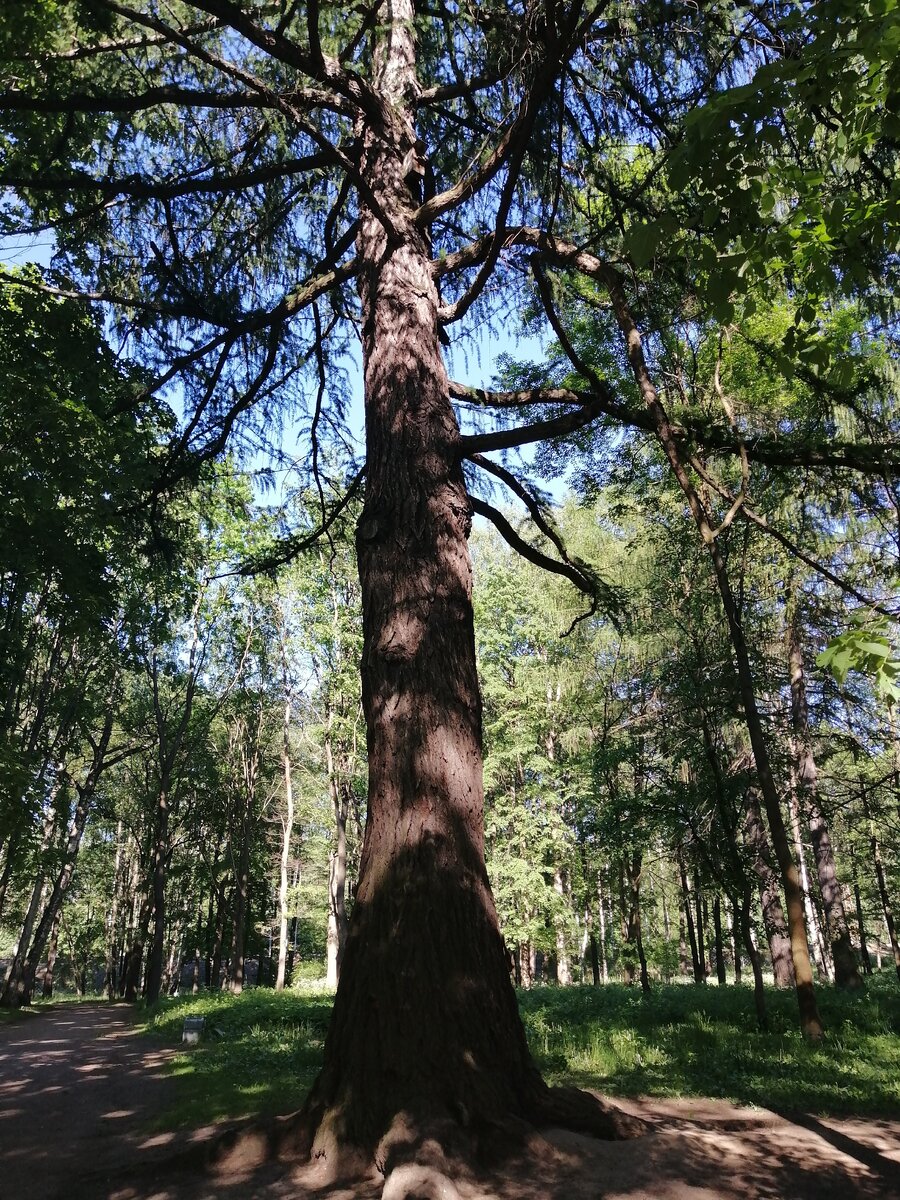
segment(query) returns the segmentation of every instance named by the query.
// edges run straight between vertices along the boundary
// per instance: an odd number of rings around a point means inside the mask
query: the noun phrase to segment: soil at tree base
[[[33,1200],[307,1200],[432,1200],[722,1200],[886,1200],[900,1195],[900,1118],[862,1120],[783,1115],[706,1100],[620,1100],[615,1107],[645,1121],[647,1134],[627,1141],[602,1141],[562,1130],[535,1132],[500,1164],[481,1171],[444,1159],[437,1146],[424,1147],[417,1164],[404,1164],[386,1180],[375,1170],[345,1183],[328,1178],[324,1164],[270,1160],[267,1139],[250,1126],[237,1131],[229,1148],[202,1171],[173,1171],[173,1162],[204,1159],[213,1146],[222,1146],[221,1131],[209,1129],[171,1134],[146,1134],[146,1125],[176,1097],[177,1081],[165,1073],[175,1049],[161,1048],[134,1032],[127,1005],[64,1005],[0,1028],[0,1196]]]

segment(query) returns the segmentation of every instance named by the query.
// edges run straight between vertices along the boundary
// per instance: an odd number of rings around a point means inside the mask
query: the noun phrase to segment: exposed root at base
[[[628,1140],[648,1133],[648,1125],[640,1119],[629,1114],[602,1100],[593,1093],[573,1087],[547,1087],[545,1094],[538,1099],[530,1114],[538,1127],[559,1127],[606,1140]]]

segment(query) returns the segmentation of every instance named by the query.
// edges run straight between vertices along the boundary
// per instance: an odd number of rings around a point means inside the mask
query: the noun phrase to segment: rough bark
[[[748,845],[753,852],[753,868],[758,880],[764,927],[769,945],[775,986],[784,988],[794,986],[794,977],[789,935],[772,862],[772,855],[759,807],[759,801],[756,789],[752,787],[747,789],[745,800],[746,806],[745,836]]]
[[[366,494],[356,536],[363,609],[362,693],[368,745],[368,814],[356,897],[322,1068],[307,1101],[303,1123],[315,1133],[312,1149],[336,1166],[353,1145],[372,1153],[388,1172],[429,1129],[447,1147],[457,1137],[468,1145],[510,1118],[543,1121],[564,1115],[567,1123],[613,1134],[615,1125],[595,1100],[553,1097],[531,1059],[518,1011],[484,862],[481,703],[476,671],[468,539],[471,509],[461,472],[459,437],[438,338],[438,297],[429,266],[429,245],[412,220],[415,202],[405,180],[416,168],[415,134],[409,116],[416,89],[412,0],[394,0],[385,11],[386,25],[376,44],[372,75],[385,109],[363,131],[362,171],[397,235],[392,235],[363,203],[358,235],[366,423]]]
[[[827,928],[829,946],[834,967],[835,985],[855,991],[862,986],[857,957],[852,944],[828,826],[821,805],[818,792],[818,775],[810,732],[804,660],[796,615],[788,624],[787,637],[790,677],[795,766],[794,771],[798,806],[805,815],[810,833]]]

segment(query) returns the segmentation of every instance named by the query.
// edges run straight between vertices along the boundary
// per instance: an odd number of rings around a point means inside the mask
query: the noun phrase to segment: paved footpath
[[[176,1082],[164,1076],[165,1063],[175,1052],[137,1034],[132,1027],[133,1009],[123,1004],[67,1004],[0,1026],[0,1200],[57,1200],[106,1195],[113,1183],[139,1158],[165,1153],[168,1135],[147,1135],[146,1128],[170,1097]]]

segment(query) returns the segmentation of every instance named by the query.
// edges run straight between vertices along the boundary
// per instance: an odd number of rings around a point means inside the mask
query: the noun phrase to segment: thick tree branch
[[[510,472],[500,465],[476,453],[470,459],[474,464],[498,479],[515,494],[527,508],[532,519],[544,536],[553,544],[564,561],[571,562],[561,536],[554,527],[537,498]]]
[[[482,434],[468,435],[460,438],[460,453],[462,458],[471,458],[474,454],[517,447],[543,440],[569,435],[587,426],[607,411],[608,405],[607,400],[591,396],[591,400],[576,411],[525,426]]]
[[[67,175],[26,177],[0,174],[0,186],[49,193],[88,191],[97,193],[109,199],[124,195],[136,199],[172,199],[186,196],[228,194],[326,166],[330,158],[321,152],[288,161],[228,175],[211,175],[179,179],[168,182],[152,182],[139,174],[119,179],[95,178],[84,172]]]
[[[51,94],[36,96],[17,90],[0,92],[0,111],[55,113],[67,113],[71,112],[120,114],[137,112],[163,105],[177,105],[184,108],[217,109],[256,108],[274,107],[273,101],[258,92],[228,92],[170,85],[148,88],[142,92],[76,93],[60,96]],[[321,93],[321,102],[330,99],[326,93]]]

